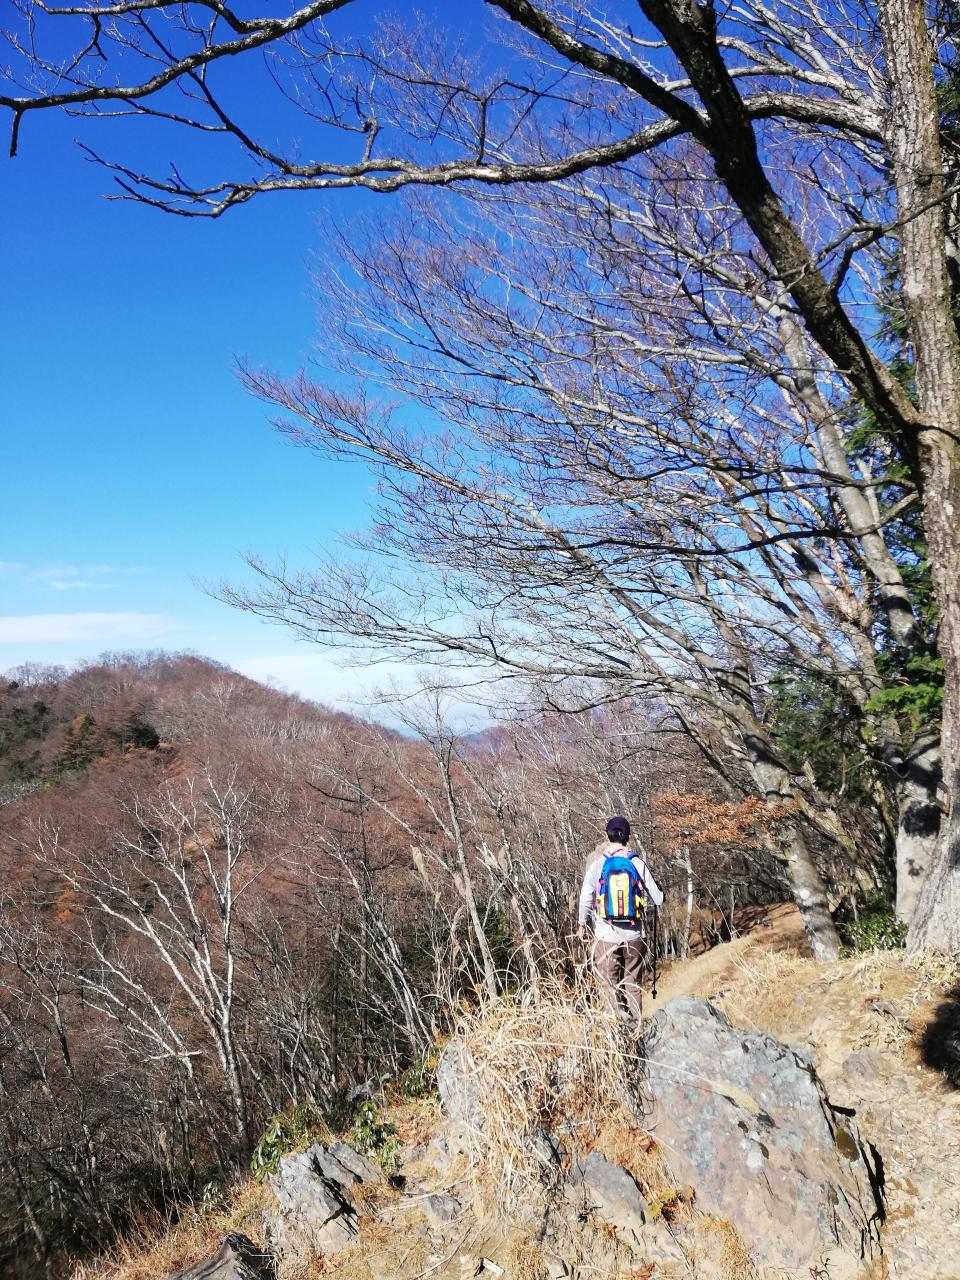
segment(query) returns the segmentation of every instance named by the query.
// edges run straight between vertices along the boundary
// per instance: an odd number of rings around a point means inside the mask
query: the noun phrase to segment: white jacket
[[[658,907],[664,902],[663,894],[640,855],[618,844],[606,841],[596,849],[584,875],[579,900],[578,920],[580,925],[586,925],[591,912],[594,916],[593,925],[596,941],[617,943],[627,941],[644,933],[643,921],[639,921],[636,927],[614,925],[597,915],[595,910],[598,885],[603,863],[611,853],[621,852],[630,857],[636,866],[646,893],[650,901]]]

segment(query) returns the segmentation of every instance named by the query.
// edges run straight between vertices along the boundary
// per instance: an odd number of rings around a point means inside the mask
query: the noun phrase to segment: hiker
[[[657,908],[663,903],[663,895],[642,858],[628,847],[630,824],[624,817],[615,816],[606,825],[607,838],[593,852],[581,886],[578,916],[581,936],[588,937],[588,917],[593,914],[593,960],[599,975],[605,1002],[613,1012],[621,1013],[620,996],[625,1000],[627,1013],[639,1021],[642,1015],[641,974],[646,954],[644,910],[647,900]]]

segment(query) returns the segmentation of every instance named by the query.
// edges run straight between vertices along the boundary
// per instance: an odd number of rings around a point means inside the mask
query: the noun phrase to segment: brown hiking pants
[[[642,1003],[641,978],[647,950],[645,937],[638,935],[622,942],[611,942],[595,941],[593,954],[594,962],[600,978],[601,991],[606,1005],[614,1013],[620,1012],[624,1005],[629,1013],[638,1019],[642,1016]]]

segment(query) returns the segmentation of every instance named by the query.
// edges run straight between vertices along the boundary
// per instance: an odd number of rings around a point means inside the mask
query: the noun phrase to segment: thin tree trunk
[[[331,1056],[334,1074],[339,1079],[340,1072],[340,952],[342,925],[342,903],[338,903],[337,920],[332,943],[333,955],[333,963],[331,989]]]
[[[830,911],[826,886],[810,852],[803,829],[798,823],[784,824],[781,841],[785,851],[785,868],[795,902],[801,914],[807,936],[814,958],[820,963],[828,963],[838,957],[840,942]],[[781,803],[791,800],[790,776],[784,766],[772,756],[765,744],[754,738],[747,738],[747,744],[752,753],[751,767],[769,804]]]
[[[360,919],[360,987],[362,994],[362,1003],[360,1013],[360,1063],[361,1077],[366,1081],[370,1070],[369,1042],[370,1038],[369,1014],[370,1010],[370,977],[369,948],[372,944],[369,923],[369,906],[365,906]],[[364,796],[358,784],[358,808],[363,880],[363,891],[365,903],[372,899],[373,887],[370,867],[365,815],[366,807]]]
[[[45,1275],[50,1278],[53,1273],[51,1248],[50,1243],[31,1202],[30,1192],[13,1155],[5,1162],[15,1184],[21,1209],[27,1222],[29,1230],[35,1241],[37,1259],[43,1263]]]
[[[230,1024],[226,1016],[217,1023],[210,1023],[213,1033],[222,1070],[228,1087],[235,1132],[241,1152],[246,1153],[250,1143],[249,1126],[246,1097],[243,1079]]]
[[[681,955],[683,959],[688,958],[689,954],[693,912],[694,908],[694,885],[692,864],[689,847],[685,844],[682,851],[684,868],[686,872],[687,882],[686,911],[683,936],[681,943]]]
[[[369,1056],[368,1052],[369,1036],[369,956],[370,934],[366,911],[362,911],[360,922],[360,964],[359,983],[361,998],[358,1059],[361,1078],[367,1080],[369,1073]],[[365,885],[369,892],[369,884]]]

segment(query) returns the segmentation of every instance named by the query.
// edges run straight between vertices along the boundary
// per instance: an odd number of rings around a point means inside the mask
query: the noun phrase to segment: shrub
[[[904,946],[908,926],[897,919],[893,906],[884,890],[875,890],[865,895],[852,906],[847,906],[838,914],[836,922],[842,941],[848,954],[880,950],[897,950]]]
[[[368,1100],[359,1105],[350,1138],[351,1143],[359,1153],[373,1156],[386,1171],[397,1171],[401,1163],[399,1153],[400,1143],[396,1136],[397,1132],[396,1127],[390,1123],[379,1120],[375,1104]]]
[[[401,1074],[399,1082],[399,1091],[404,1098],[415,1099],[423,1097],[434,1089],[439,1055],[436,1049],[430,1049],[413,1063]]]
[[[322,1112],[313,1102],[298,1103],[289,1113],[278,1114],[272,1117],[254,1150],[251,1160],[251,1172],[258,1181],[262,1181],[271,1173],[275,1172],[281,1158],[295,1150],[326,1129]]]

